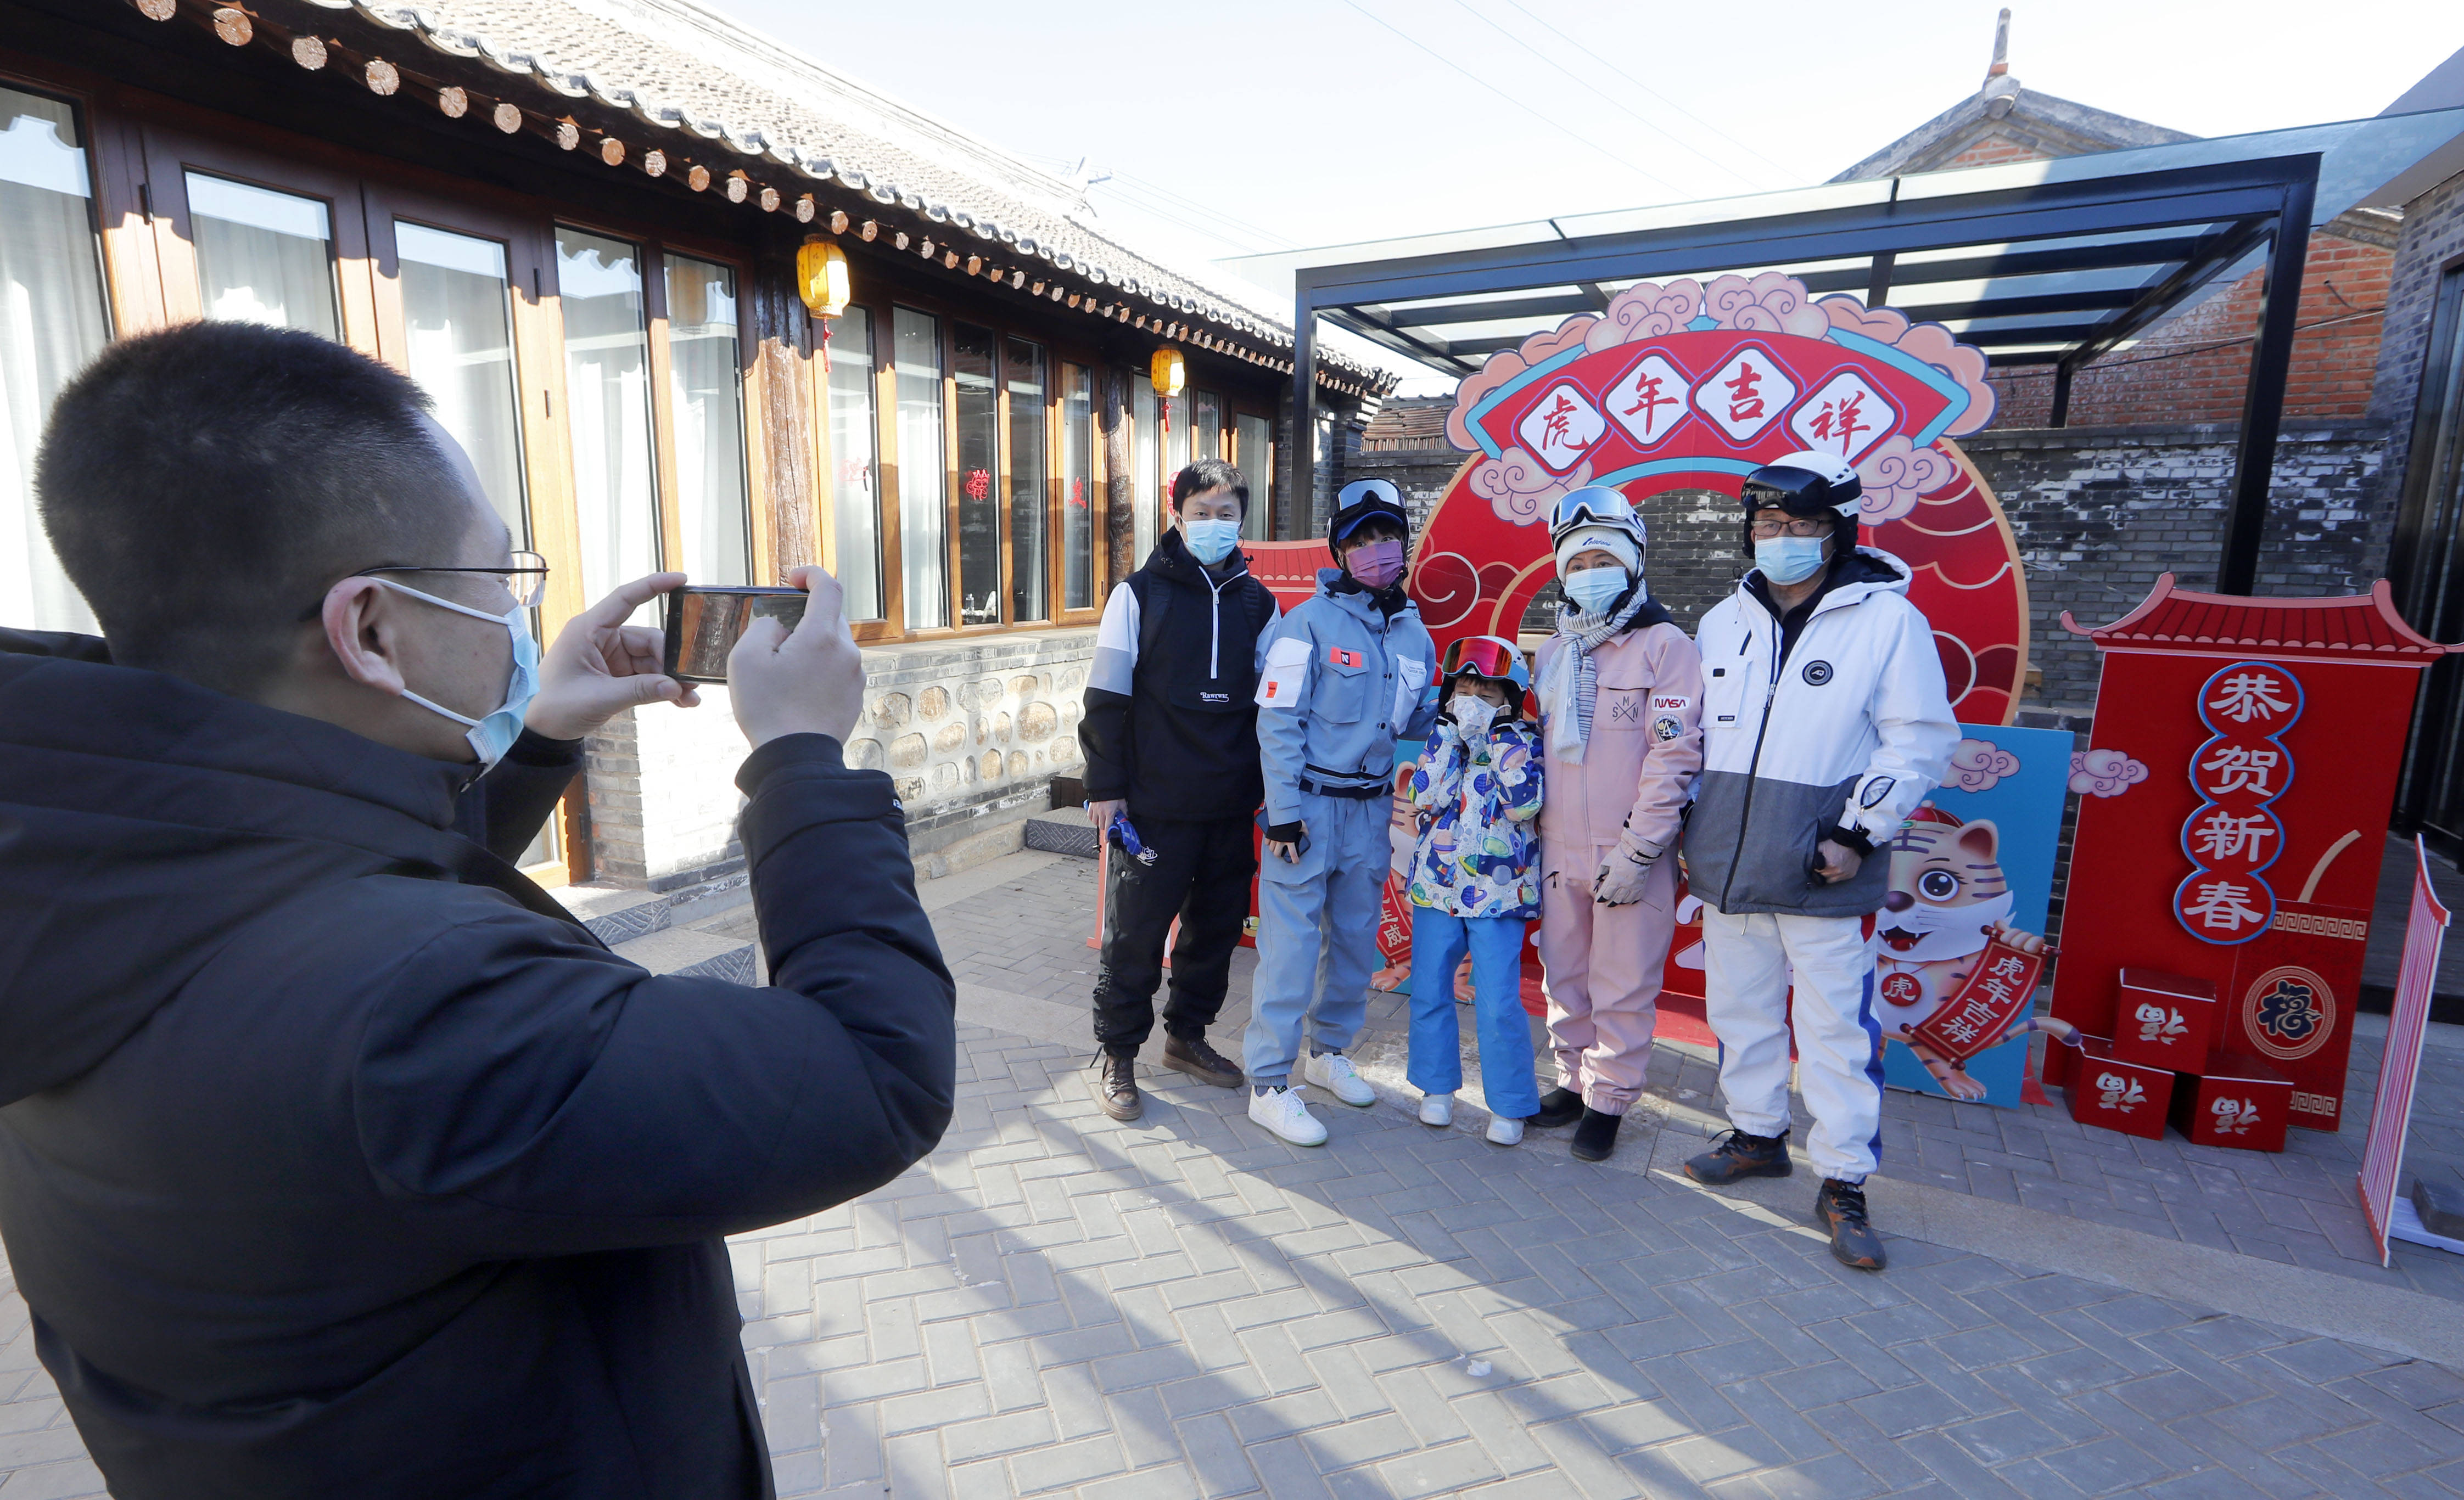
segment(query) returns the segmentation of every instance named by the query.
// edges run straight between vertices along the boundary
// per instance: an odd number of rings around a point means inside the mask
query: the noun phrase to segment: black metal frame
[[[2250,594],[2255,578],[2321,157],[2310,153],[1909,198],[1896,178],[1882,198],[1845,206],[1744,215],[1628,231],[1296,270],[1292,493],[1304,493],[1315,420],[1316,319],[1320,316],[1421,363],[1468,375],[1489,352],[1517,345],[1525,336],[1448,340],[1431,331],[1450,325],[1605,309],[1604,283],[1842,261],[1863,262],[1801,273],[1809,292],[1860,291],[1871,307],[1926,284],[2136,268],[2146,273],[2137,285],[2056,293],[2017,284],[2005,295],[1898,308],[1917,319],[2094,317],[1969,329],[1957,337],[1986,350],[1993,366],[2054,365],[2054,425],[2066,424],[2074,373],[2153,323],[2255,250],[2265,254],[2259,331],[2252,358],[2218,582],[2223,593]],[[1978,247],[1976,255],[1909,263],[1908,254]]]

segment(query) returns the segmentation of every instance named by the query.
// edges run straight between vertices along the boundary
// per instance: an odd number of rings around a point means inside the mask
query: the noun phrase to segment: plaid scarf
[[[1591,655],[1599,646],[1623,632],[1651,602],[1646,588],[1638,586],[1622,607],[1596,615],[1584,615],[1570,604],[1559,605],[1558,633],[1567,644],[1552,660],[1541,685],[1540,701],[1550,719],[1548,751],[1551,758],[1566,764],[1582,764],[1591,728],[1596,697],[1596,665]]]

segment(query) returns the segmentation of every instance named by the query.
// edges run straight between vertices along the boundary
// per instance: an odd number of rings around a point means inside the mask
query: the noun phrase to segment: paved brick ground
[[[938,1152],[891,1185],[858,1203],[736,1241],[737,1281],[782,1494],[1183,1496],[2016,1495],[2429,1495],[2464,1493],[2464,1379],[2444,1368],[2061,1274],[1901,1239],[1884,1276],[1846,1272],[1798,1222],[1657,1176],[1582,1166],[1553,1149],[1495,1150],[1469,1129],[1428,1131],[1398,1108],[1319,1105],[1334,1139],[1318,1151],[1286,1147],[1245,1121],[1241,1096],[1156,1074],[1148,1119],[1120,1127],[1093,1110],[1077,1050],[973,1027],[962,1031],[960,1113]],[[1074,1005],[1085,995],[1087,866],[1066,863],[935,913],[962,981]],[[0,1280],[0,1500],[101,1492],[32,1352],[22,1301]],[[1704,1129],[1700,1059],[1667,1048],[1638,1131]],[[1389,1067],[1396,1008],[1383,1003],[1366,1054]],[[2048,1130],[2045,1160],[2071,1152]]]

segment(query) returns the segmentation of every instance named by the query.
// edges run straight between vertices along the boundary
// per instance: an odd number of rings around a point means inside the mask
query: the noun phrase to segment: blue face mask
[[[1824,538],[1783,535],[1754,540],[1755,562],[1770,582],[1785,585],[1800,582],[1813,576],[1823,564]]]
[[[1578,612],[1589,615],[1598,614],[1624,593],[1631,579],[1621,567],[1601,566],[1586,569],[1565,576],[1561,582],[1565,596]]]
[[[401,585],[385,577],[374,578],[381,585],[445,609],[504,625],[513,640],[512,667],[502,705],[481,719],[471,719],[405,688],[404,698],[469,728],[466,737],[477,755],[482,774],[499,761],[521,733],[525,712],[539,689],[539,650],[529,627],[527,610],[517,607],[499,617]]]
[[[1214,566],[1229,554],[1239,541],[1241,522],[1227,519],[1184,519],[1181,523],[1185,546],[1203,565]]]

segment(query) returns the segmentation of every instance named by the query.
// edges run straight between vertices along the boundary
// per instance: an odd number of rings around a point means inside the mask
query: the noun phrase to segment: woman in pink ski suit
[[[1619,1122],[1643,1087],[1663,968],[1676,923],[1676,869],[1667,853],[1677,841],[1692,783],[1702,765],[1702,670],[1694,643],[1649,595],[1643,581],[1645,529],[1621,493],[1592,486],[1563,496],[1551,518],[1557,563],[1566,597],[1557,632],[1537,654],[1548,802],[1541,816],[1542,923],[1538,940],[1550,1003],[1549,1023],[1561,1086],[1542,1098],[1535,1127],[1579,1122],[1571,1154],[1594,1162],[1611,1155]]]

